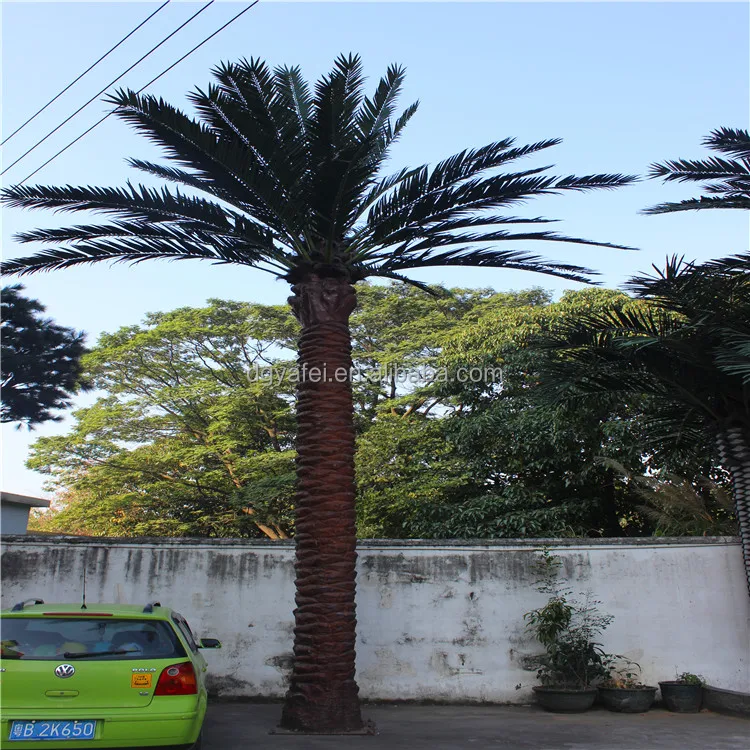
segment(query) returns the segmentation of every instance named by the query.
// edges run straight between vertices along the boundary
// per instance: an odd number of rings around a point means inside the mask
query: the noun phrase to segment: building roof
[[[4,504],[8,503],[33,507],[42,507],[46,508],[50,506],[50,501],[45,499],[6,492],[0,492],[0,501]]]

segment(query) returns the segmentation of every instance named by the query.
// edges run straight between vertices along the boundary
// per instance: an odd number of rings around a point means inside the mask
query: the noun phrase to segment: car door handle
[[[75,697],[79,695],[79,691],[73,690],[50,690],[45,692],[45,695],[49,697]]]

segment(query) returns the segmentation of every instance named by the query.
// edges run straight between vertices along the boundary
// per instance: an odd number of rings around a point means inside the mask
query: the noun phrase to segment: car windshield
[[[5,659],[37,660],[58,659],[63,656],[67,659],[85,658],[89,660],[116,660],[170,658],[185,657],[186,653],[170,625],[164,621],[85,617],[45,618],[35,617],[6,617],[0,624],[0,655]]]

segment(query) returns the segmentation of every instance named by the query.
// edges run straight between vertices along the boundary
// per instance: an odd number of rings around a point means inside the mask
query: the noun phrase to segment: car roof
[[[169,608],[154,604],[152,611],[143,611],[147,604],[124,604],[88,603],[83,610],[80,603],[42,603],[40,604],[28,604],[16,611],[7,608],[1,611],[2,616],[45,617],[60,613],[69,616],[75,613],[83,617],[92,617],[102,614],[115,617],[126,618],[169,620],[173,611]]]

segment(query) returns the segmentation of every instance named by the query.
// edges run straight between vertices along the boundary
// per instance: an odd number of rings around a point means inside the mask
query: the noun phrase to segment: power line
[[[166,0],[161,6],[154,11],[117,43],[56,95],[12,133],[0,143],[0,147],[6,143],[31,122],[48,107],[67,91],[75,84],[136,32],[172,1]]]
[[[199,9],[199,10],[173,31],[122,73],[114,79],[72,114],[35,144],[0,173],[1,176],[18,163],[56,132],[125,75],[138,65],[194,19],[208,8],[216,0],[211,0]]]
[[[185,59],[219,33],[260,2],[260,0],[254,0],[253,2],[237,14],[226,23],[207,37],[150,81],[139,89],[135,94],[139,94]],[[45,162],[33,172],[26,177],[18,184],[22,184],[31,178],[77,142],[97,127],[108,118],[117,111],[118,107],[109,112],[85,131]]]

